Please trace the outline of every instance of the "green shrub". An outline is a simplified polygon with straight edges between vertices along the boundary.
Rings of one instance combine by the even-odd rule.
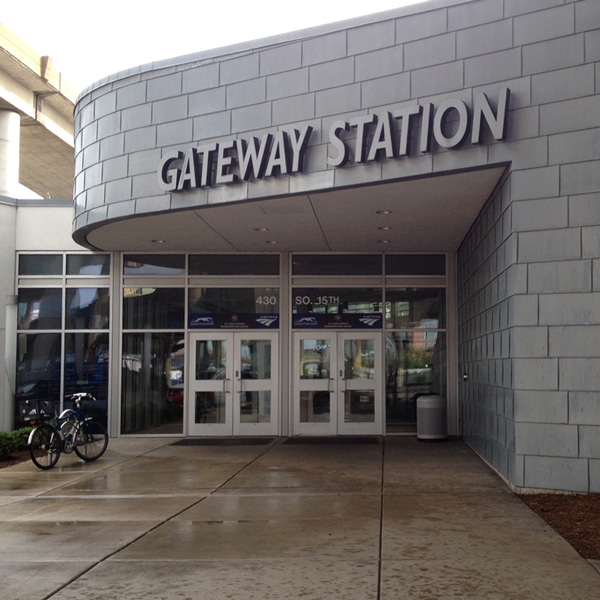
[[[26,449],[29,434],[32,428],[30,426],[25,428],[19,429],[8,433],[0,432],[0,459],[6,458],[12,453],[21,450]]]

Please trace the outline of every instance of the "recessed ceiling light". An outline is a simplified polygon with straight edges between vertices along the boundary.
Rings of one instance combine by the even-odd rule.
[[[378,240],[378,243],[385,244],[391,243],[388,241],[390,240]]]
[[[161,244],[165,243],[165,240],[159,239],[154,239],[153,238],[152,243]]]
[[[379,210],[375,212],[378,214],[387,215],[391,214],[392,211],[388,210]]]
[[[260,232],[267,232],[268,230],[268,228],[261,227],[257,227],[253,230]]]
[[[377,230],[387,231],[391,230],[391,227],[387,226],[381,226],[377,228],[379,229]]]
[[[268,240],[264,243],[271,244],[276,244],[279,242],[276,240]]]

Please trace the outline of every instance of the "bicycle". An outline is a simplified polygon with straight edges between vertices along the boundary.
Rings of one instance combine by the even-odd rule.
[[[52,468],[57,462],[62,452],[67,453],[75,452],[79,458],[85,461],[93,461],[101,457],[108,445],[108,433],[102,424],[85,415],[81,405],[84,399],[97,400],[89,393],[76,393],[66,397],[74,402],[76,409],[66,409],[49,421],[44,420],[31,431],[28,441],[28,447],[31,459],[38,468],[45,470]]]

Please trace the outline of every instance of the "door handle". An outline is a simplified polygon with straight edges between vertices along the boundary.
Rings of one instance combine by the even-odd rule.
[[[227,378],[223,380],[223,392],[225,393],[229,393],[229,381],[231,381]]]

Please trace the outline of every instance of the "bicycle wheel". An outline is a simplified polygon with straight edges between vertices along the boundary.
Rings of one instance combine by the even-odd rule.
[[[54,427],[47,423],[43,423],[35,428],[32,432],[28,446],[31,459],[38,468],[45,470],[52,468],[57,462],[60,456],[61,450],[61,441],[59,436]]]
[[[78,433],[74,447],[75,452],[83,461],[92,461],[98,459],[106,450],[108,443],[108,435],[103,425],[96,421],[87,421],[82,423]]]

